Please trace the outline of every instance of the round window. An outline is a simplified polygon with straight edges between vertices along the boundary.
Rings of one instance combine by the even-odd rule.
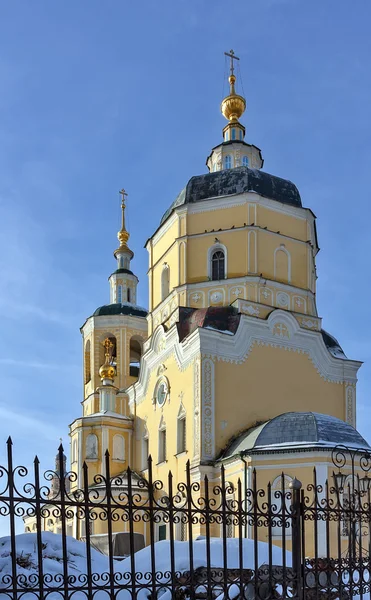
[[[163,405],[166,399],[168,391],[168,389],[167,385],[165,381],[162,381],[158,386],[157,388],[156,399],[159,406]]]

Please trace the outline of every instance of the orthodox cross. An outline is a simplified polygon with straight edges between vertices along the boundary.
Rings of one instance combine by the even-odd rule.
[[[224,53],[226,56],[230,58],[230,67],[231,75],[234,75],[234,60],[240,60],[239,57],[236,56],[232,48],[229,53],[227,52]]]
[[[105,354],[105,355],[108,360],[111,356],[111,351],[113,347],[113,343],[111,342],[109,338],[106,338],[103,343],[103,347],[104,346],[106,351]]]
[[[125,207],[125,199],[128,195],[128,194],[123,187],[119,192],[122,197],[122,206]]]

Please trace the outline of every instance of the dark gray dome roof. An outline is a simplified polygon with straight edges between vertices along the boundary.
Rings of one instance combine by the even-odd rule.
[[[161,224],[167,219],[176,207],[186,204],[198,202],[218,197],[232,195],[247,192],[255,192],[263,196],[282,203],[299,207],[303,207],[299,192],[295,185],[290,181],[269,174],[260,170],[244,167],[238,167],[236,168],[223,170],[192,177],[163,216],[161,220]]]
[[[148,313],[144,308],[128,303],[120,304],[122,303],[111,304],[102,306],[96,309],[92,316],[122,315],[130,315],[135,316],[146,317]]]
[[[222,458],[229,457],[243,452],[284,448],[309,447],[333,447],[340,444],[353,448],[371,449],[369,445],[354,427],[338,418],[328,415],[312,412],[286,412],[268,421],[248,430],[235,439],[231,443],[223,453]]]

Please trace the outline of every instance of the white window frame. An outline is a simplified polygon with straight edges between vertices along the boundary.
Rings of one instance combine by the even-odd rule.
[[[214,253],[219,250],[224,253],[224,279],[228,279],[228,254],[226,246],[220,242],[217,242],[210,247],[209,247],[207,255],[207,269],[208,277],[211,282],[212,278],[212,257]]]

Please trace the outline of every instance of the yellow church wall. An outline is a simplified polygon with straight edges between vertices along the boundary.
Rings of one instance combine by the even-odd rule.
[[[301,215],[301,218],[287,214],[287,212],[279,212],[261,205],[257,204],[257,221],[255,224],[261,227],[267,227],[268,230],[274,232],[280,231],[281,234],[305,242],[307,239],[307,226],[308,220]]]
[[[255,345],[243,365],[220,361],[215,364],[215,389],[216,393],[215,408],[216,448],[221,451],[232,435],[259,422],[266,421],[281,413],[292,411],[307,411],[324,412],[324,399],[326,403],[326,413],[345,420],[344,397],[344,385],[337,383],[330,383],[321,378],[308,356],[284,349]]]
[[[174,242],[179,236],[179,221],[176,216],[172,224],[162,236],[156,235],[154,237],[152,240],[152,253],[151,262],[152,266],[156,265],[159,262],[165,261],[165,255],[168,251],[171,246]],[[167,227],[168,223],[167,223],[162,227]]]
[[[170,469],[175,478],[184,479],[186,461],[192,459],[193,453],[193,363],[181,372],[172,354],[161,366],[161,374],[156,374],[158,367],[152,373],[149,379],[145,400],[140,403],[136,408],[137,437],[135,459],[135,467],[138,471],[143,469],[142,444],[143,434],[146,426],[149,433],[149,449],[153,462],[153,476],[160,479],[166,478]],[[178,417],[182,404],[186,414],[186,452],[177,455],[177,431]],[[163,406],[159,407],[153,400],[155,396],[156,384],[163,376],[169,381],[170,393]],[[159,432],[160,424],[164,421],[166,425],[166,434],[167,454],[166,461],[159,464]]]
[[[170,291],[179,284],[179,254],[178,245],[174,244],[161,258],[161,260],[154,265],[152,271],[152,296],[151,301],[153,308],[162,302],[162,275],[164,268],[164,263],[166,263],[170,270],[169,275],[169,289]]]
[[[226,208],[222,208],[218,210],[211,210],[212,206],[212,203],[205,202],[205,212],[200,212],[192,214],[188,212],[187,217],[187,231],[188,235],[204,233],[205,230],[209,231],[212,229],[216,230],[214,235],[217,235],[219,229],[225,230],[232,227],[242,227],[247,221],[247,205],[243,204]]]

